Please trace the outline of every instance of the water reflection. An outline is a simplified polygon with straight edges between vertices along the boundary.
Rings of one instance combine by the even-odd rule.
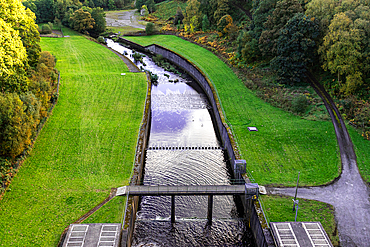
[[[154,64],[149,57],[144,57],[143,64],[137,64],[159,76],[159,82],[157,86],[153,86],[151,95],[152,105],[152,112],[151,129],[146,159],[144,179],[143,184],[148,185],[185,185],[230,184],[230,175],[226,166],[223,150],[204,150],[200,147],[215,147],[220,148],[214,129],[209,111],[210,106],[204,94],[190,85],[194,84],[190,78],[183,78],[176,74],[165,71]],[[176,196],[175,200],[176,210],[176,223],[172,225],[169,218],[171,205],[169,196],[153,197],[144,196],[141,200],[140,209],[137,214],[137,219],[134,234],[134,246],[254,246],[250,230],[245,226],[238,213],[233,196],[215,196],[213,208],[213,226],[207,226],[207,212],[208,198],[204,196]],[[107,41],[109,46],[131,58],[132,51],[113,42]],[[151,150],[152,147],[187,147],[183,150],[176,149],[170,150]],[[177,84],[168,80],[177,81]]]

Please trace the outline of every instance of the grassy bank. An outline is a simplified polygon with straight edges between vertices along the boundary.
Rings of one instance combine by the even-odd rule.
[[[63,34],[71,36],[67,38],[43,38],[41,42],[42,49],[49,51],[58,58],[57,67],[61,73],[60,98],[50,118],[38,138],[29,158],[25,161],[4,197],[0,202],[0,246],[56,246],[64,228],[87,212],[108,196],[111,188],[127,184],[134,158],[137,136],[142,116],[147,85],[145,73],[130,74],[124,63],[113,53],[102,46],[88,40],[69,30],[65,29]],[[123,199],[117,199],[112,203],[119,205],[113,207],[115,212],[99,217],[107,222],[117,222],[122,215]],[[126,76],[120,76],[123,71]]]
[[[216,86],[227,118],[233,127],[243,159],[247,160],[247,168],[258,183],[262,185],[275,185],[294,186],[298,171],[301,171],[300,185],[316,185],[328,183],[340,174],[340,165],[339,152],[333,127],[331,121],[308,121],[267,104],[253,94],[235,75],[229,67],[208,50],[174,36],[146,36],[144,37],[126,37],[133,41],[145,45],[156,43],[177,52],[193,62],[206,73]],[[258,128],[259,132],[249,132],[247,127],[254,126]]]

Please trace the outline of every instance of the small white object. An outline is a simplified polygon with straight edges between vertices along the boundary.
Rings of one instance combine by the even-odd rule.
[[[117,188],[116,195],[116,196],[125,195],[126,195],[127,191],[126,193],[126,188],[128,187],[125,186]]]
[[[248,127],[248,130],[251,131],[257,131],[259,130],[255,127]]]
[[[265,195],[267,194],[266,188],[263,186],[259,185],[259,193]]]
[[[121,75],[126,75],[126,73],[121,73]]]

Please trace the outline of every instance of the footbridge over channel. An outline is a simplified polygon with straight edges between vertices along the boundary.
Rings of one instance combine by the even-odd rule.
[[[117,188],[116,196],[130,195],[135,196],[171,196],[171,222],[174,223],[175,221],[175,196],[194,196],[198,195],[208,196],[208,212],[207,214],[208,224],[212,224],[212,220],[213,198],[214,195],[236,195],[245,196],[245,199],[257,199],[259,190],[258,184],[254,183],[244,183],[246,184],[230,185],[191,185],[169,186],[164,185],[152,186],[139,185],[131,186],[125,186]]]

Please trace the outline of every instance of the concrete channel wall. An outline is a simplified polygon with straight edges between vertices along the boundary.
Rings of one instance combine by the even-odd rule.
[[[242,178],[241,174],[237,170],[237,160],[240,160],[240,156],[237,147],[237,145],[233,137],[231,129],[227,124],[219,101],[217,93],[212,83],[208,78],[197,66],[180,55],[166,48],[155,44],[145,47],[121,37],[120,36],[119,41],[139,51],[154,54],[159,54],[174,64],[182,69],[195,79],[205,92],[211,105],[216,123],[217,130],[220,136],[222,142],[222,146],[227,153],[235,179]],[[257,201],[249,199],[246,200],[243,195],[241,198],[246,212],[249,217],[249,223],[256,241],[257,247],[270,247],[275,246],[272,235],[263,213],[263,209]],[[244,177],[245,181],[250,183],[249,179]]]
[[[148,73],[147,74],[148,87],[143,117],[141,126],[137,142],[136,155],[135,157],[133,173],[131,178],[130,185],[140,185],[142,180],[143,170],[144,172],[145,154],[145,150],[149,139],[151,112],[151,84],[150,79]],[[122,237],[122,242],[126,244],[121,247],[130,247],[132,244],[133,234],[136,218],[137,211],[139,206],[139,196],[135,196],[131,197],[128,195],[129,198],[127,203],[129,206],[125,213],[125,214],[130,217],[126,217],[127,222],[124,222],[124,226],[128,224],[127,230],[123,230]]]

